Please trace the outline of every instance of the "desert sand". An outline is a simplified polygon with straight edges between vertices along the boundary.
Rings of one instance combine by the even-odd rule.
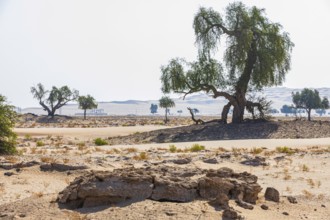
[[[122,168],[142,168],[147,169],[160,166],[201,170],[216,170],[223,167],[227,167],[239,173],[248,172],[258,177],[258,183],[262,188],[252,210],[243,208],[236,204],[234,200],[230,200],[229,204],[240,215],[246,219],[329,219],[330,213],[330,138],[292,139],[264,139],[201,141],[166,143],[154,143],[134,144],[134,135],[151,130],[168,128],[163,126],[147,125],[137,126],[122,126],[99,128],[15,128],[18,135],[18,149],[21,155],[15,156],[0,156],[0,219],[178,219],[223,219],[223,209],[214,206],[204,199],[199,199],[189,202],[156,201],[148,199],[131,203],[121,203],[104,206],[88,207],[71,210],[58,202],[59,193],[67,187],[76,178],[87,174],[93,171],[111,171]],[[93,139],[100,137],[109,142],[113,136],[133,134],[133,137],[128,138],[127,144],[112,145],[96,146]],[[275,187],[280,194],[280,202],[266,201],[264,194],[267,187]],[[197,151],[190,150],[195,143],[205,147]],[[298,203],[289,203],[287,196],[295,197]],[[263,210],[260,205],[266,205],[269,210]]]

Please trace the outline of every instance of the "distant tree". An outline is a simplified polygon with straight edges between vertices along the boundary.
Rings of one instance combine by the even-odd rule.
[[[53,86],[51,90],[50,91],[46,90],[45,90],[44,86],[40,83],[35,86],[36,87],[31,87],[31,92],[33,95],[33,97],[39,101],[39,103],[48,114],[48,116],[54,117],[56,111],[71,101],[75,101],[77,100],[79,96],[79,92],[74,89],[70,90],[68,86],[63,86],[59,88]]]
[[[6,98],[0,94],[0,154],[12,154],[17,152],[15,147],[16,141],[16,135],[12,130],[15,124],[15,122],[17,118],[16,112],[14,110],[14,106],[13,106],[6,104]]]
[[[325,96],[322,101],[319,94],[318,90],[313,90],[305,88],[300,92],[292,93],[292,99],[294,104],[296,108],[300,108],[305,109],[308,115],[308,119],[310,122],[311,118],[311,110],[314,109],[328,109],[329,107],[329,102],[327,98]]]
[[[229,102],[223,107],[222,114],[222,121],[226,123],[229,111],[232,105],[233,107],[232,123],[241,123],[244,119],[244,112],[247,106],[250,110],[255,107],[259,110],[263,110],[259,103],[254,103],[247,99],[247,94],[251,91],[257,91],[267,87],[281,85],[290,69],[291,63],[291,51],[294,45],[291,41],[288,33],[282,31],[282,26],[278,23],[270,21],[265,14],[265,10],[255,7],[248,7],[240,2],[234,2],[229,4],[223,15],[211,8],[207,8],[201,7],[194,17],[193,26],[199,51],[197,61],[193,62],[188,62],[182,59],[173,59],[166,65],[161,67],[162,77],[161,75],[162,89],[163,93],[180,93],[185,95],[203,91],[211,94],[214,98],[223,97]],[[212,58],[219,48],[220,40],[225,40],[225,46],[223,60],[223,64]]]
[[[93,97],[89,95],[85,96],[79,96],[78,100],[79,106],[79,108],[84,110],[84,119],[86,119],[86,110],[89,109],[93,109],[97,108],[98,104],[97,103]]]
[[[177,112],[179,115],[179,116],[184,112],[182,110],[178,110]]]
[[[315,112],[321,116],[326,113],[326,110],[324,109],[316,109]]]
[[[151,104],[150,109],[151,113],[153,114],[157,113],[158,107],[158,105],[156,104]]]
[[[295,108],[293,106],[285,105],[287,104],[283,105],[281,109],[280,108],[281,113],[288,114],[294,114],[295,112]]]
[[[167,115],[169,111],[169,108],[175,107],[175,102],[167,96],[163,96],[159,101],[159,105],[161,108],[165,108],[165,123],[169,122],[168,121]]]

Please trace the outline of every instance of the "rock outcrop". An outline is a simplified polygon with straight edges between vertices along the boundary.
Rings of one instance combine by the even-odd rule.
[[[116,204],[123,202],[132,202],[150,199],[158,201],[189,202],[198,199],[204,199],[210,201],[210,204],[218,205],[224,208],[229,208],[228,203],[228,199],[235,199],[246,203],[255,204],[261,188],[257,181],[257,177],[248,173],[236,173],[232,170],[228,168],[223,168],[216,170],[210,170],[188,169],[177,167],[167,167],[163,167],[131,168],[119,169],[112,171],[94,171],[77,178],[58,195],[58,202],[62,204],[66,204],[68,208],[92,207],[105,205]]]

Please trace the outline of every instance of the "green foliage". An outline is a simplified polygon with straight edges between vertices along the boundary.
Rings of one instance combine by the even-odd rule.
[[[175,107],[175,103],[172,99],[167,96],[163,96],[159,101],[159,104],[161,108],[170,108]]]
[[[94,144],[98,146],[106,145],[109,143],[107,141],[101,138],[97,138],[94,140]]]
[[[322,101],[318,91],[317,90],[313,90],[306,88],[305,88],[300,92],[293,92],[292,95],[292,100],[296,108],[301,108],[306,110],[308,114],[308,120],[311,120],[310,114],[312,109],[328,109],[329,107],[329,102],[327,98],[325,96]]]
[[[86,120],[86,110],[88,109],[92,109],[97,108],[98,105],[93,97],[89,95],[85,96],[79,96],[78,100],[79,106],[79,108],[84,110],[84,117]]]
[[[17,153],[16,146],[15,148],[16,140],[16,135],[12,130],[13,126],[14,127],[17,116],[14,110],[14,107],[10,105],[6,104],[6,99],[4,96],[0,95],[0,154],[10,154]]]
[[[165,108],[165,123],[169,122],[168,121],[167,114],[169,112],[169,108],[173,107],[175,106],[175,102],[167,96],[163,96],[159,101],[159,104],[161,108]]]
[[[185,95],[202,91],[208,93],[212,94],[214,98],[223,97],[227,99],[229,103],[224,107],[222,116],[226,122],[228,111],[230,106],[234,106],[233,117],[233,122],[242,122],[245,107],[253,108],[257,106],[259,110],[264,111],[262,104],[258,106],[254,103],[248,102],[246,98],[247,92],[263,89],[265,87],[281,85],[291,65],[291,52],[294,45],[290,39],[288,33],[283,32],[280,24],[269,21],[265,14],[265,10],[254,7],[248,8],[243,3],[235,2],[228,5],[224,16],[211,8],[200,8],[195,16],[193,24],[199,53],[197,61],[193,62],[188,62],[182,59],[178,58],[170,60],[168,64],[161,67],[161,73],[162,91],[165,93],[181,93]],[[223,39],[226,39],[224,54],[223,65],[212,58],[218,47]],[[263,112],[259,115],[263,116]]]
[[[292,154],[296,152],[290,148],[286,146],[282,146],[284,147],[277,147],[276,150],[278,153],[283,153],[291,155]]]
[[[282,113],[289,114],[295,114],[296,113],[296,109],[292,106],[287,105],[283,105],[281,109],[280,109]]]
[[[205,146],[197,144],[194,144],[189,150],[192,152],[196,152],[200,151],[205,150]]]
[[[39,140],[39,141],[36,142],[36,146],[39,147],[46,145],[44,143],[44,142]]]
[[[175,145],[171,145],[169,146],[169,150],[171,153],[175,153],[177,151],[177,147]]]
[[[56,110],[67,104],[68,102],[77,100],[79,93],[77,90],[73,89],[72,90],[67,86],[63,86],[59,88],[53,86],[51,90],[49,91],[45,89],[43,85],[40,83],[35,86],[36,87],[31,87],[31,92],[34,98],[38,100],[40,105],[42,106],[45,111],[47,111],[48,115],[53,117],[55,114]]]

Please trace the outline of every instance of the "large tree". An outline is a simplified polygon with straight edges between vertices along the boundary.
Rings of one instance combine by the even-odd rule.
[[[329,101],[325,96],[321,101],[321,98],[318,91],[305,88],[300,92],[293,92],[292,95],[292,100],[295,106],[296,109],[301,108],[306,110],[308,115],[308,120],[311,121],[311,110],[314,109],[328,109],[329,107]]]
[[[198,60],[194,62],[188,62],[180,58],[173,59],[165,66],[161,67],[162,74],[161,78],[162,84],[162,91],[165,93],[173,92],[187,94],[203,91],[207,93],[211,93],[214,98],[223,97],[229,101],[222,110],[222,120],[227,123],[227,117],[230,107],[233,106],[233,115],[232,122],[239,123],[243,121],[244,112],[246,107],[250,109],[256,107],[261,111],[264,109],[261,103],[247,100],[246,96],[249,91],[253,91],[260,90],[265,87],[280,85],[284,81],[286,73],[290,70],[290,56],[293,45],[287,33],[283,32],[280,24],[269,21],[264,14],[264,9],[260,9],[256,7],[249,8],[238,1],[227,6],[225,16],[222,16],[211,8],[208,9],[201,7],[195,16],[193,24],[196,37],[196,41],[199,51]],[[224,37],[226,41],[223,61],[224,67],[216,60],[212,58],[219,46]]]
[[[39,102],[39,103],[48,114],[48,116],[54,117],[56,110],[57,110],[67,104],[68,102],[77,100],[79,96],[79,92],[75,89],[71,89],[67,86],[63,86],[59,88],[53,86],[51,90],[50,91],[46,90],[45,90],[44,86],[40,83],[35,86],[36,87],[31,87],[31,94],[32,92],[34,98],[36,98]]]
[[[168,117],[167,116],[169,109],[170,108],[175,107],[175,103],[171,98],[167,96],[163,96],[159,101],[159,105],[161,108],[165,108],[165,125],[168,121]]]
[[[16,152],[15,143],[16,145],[16,135],[12,130],[13,126],[14,127],[17,116],[14,110],[14,107],[6,103],[6,98],[0,94],[0,154],[11,154]]]
[[[93,97],[89,95],[85,96],[79,96],[78,100],[79,106],[79,108],[84,110],[84,119],[86,119],[86,110],[89,109],[93,109],[97,108],[98,104],[97,103]]]

